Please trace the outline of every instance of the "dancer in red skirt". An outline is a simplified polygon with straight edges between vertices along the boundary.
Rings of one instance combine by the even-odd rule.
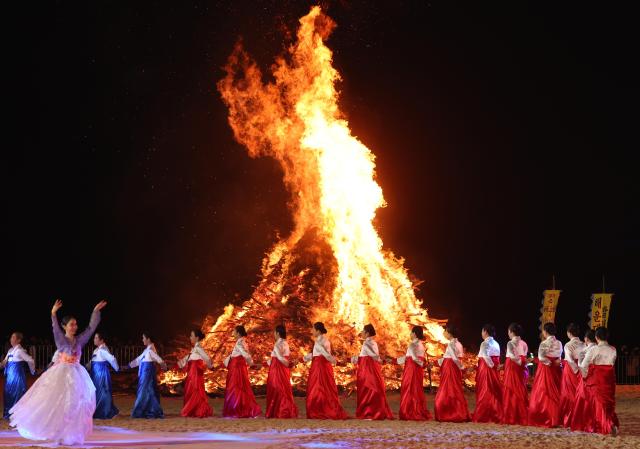
[[[252,418],[261,414],[261,410],[256,401],[251,386],[248,375],[248,366],[252,366],[253,362],[246,343],[245,338],[247,334],[244,326],[239,325],[234,328],[233,335],[236,339],[236,343],[231,354],[224,360],[224,364],[228,369],[223,409],[223,417],[248,418]]]
[[[500,345],[494,340],[495,332],[495,327],[490,324],[485,324],[480,332],[483,339],[478,355],[478,364],[476,376],[476,406],[473,416],[473,422],[482,423],[500,423],[502,414],[502,391],[503,387],[501,383],[498,368],[500,364]]]
[[[466,400],[464,396],[462,374],[463,365],[461,360],[464,355],[463,346],[458,340],[458,330],[450,324],[445,327],[444,335],[449,341],[445,353],[442,358],[437,361],[440,367],[440,384],[435,399],[434,409],[435,419],[441,422],[467,422],[471,420]]]
[[[312,361],[307,384],[306,412],[307,418],[314,419],[347,419],[348,417],[341,405],[339,400],[337,387],[335,381],[333,370],[336,360],[331,353],[331,346],[329,341],[326,336],[327,331],[323,323],[317,321],[313,326],[313,333],[315,340],[312,353],[305,355],[304,361]]]
[[[566,333],[569,340],[564,347],[564,358],[561,389],[560,406],[562,422],[565,427],[570,427],[570,419],[572,410],[575,404],[576,391],[580,378],[579,366],[578,365],[580,353],[584,347],[582,342],[579,337],[580,331],[579,326],[571,322],[567,327]]]
[[[607,329],[603,327],[598,327],[595,332],[597,344],[589,347],[580,366],[581,373],[583,377],[584,392],[579,391],[575,407],[573,411],[571,424],[572,430],[579,430],[604,434],[617,435],[619,423],[615,410],[615,389],[616,385],[614,367],[615,361],[617,356],[616,349],[608,343],[609,334]],[[586,407],[579,408],[581,401],[586,401]]]
[[[528,419],[529,425],[541,427],[556,427],[562,425],[560,410],[560,392],[562,373],[560,358],[562,354],[562,343],[555,338],[556,326],[552,323],[546,323],[543,327],[542,335],[544,339],[539,346],[537,365],[533,386],[529,401]]]
[[[290,350],[286,338],[286,328],[282,325],[278,325],[275,329],[274,336],[276,340],[269,362],[269,371],[267,381],[267,388],[266,409],[265,414],[266,418],[298,418],[298,409],[294,402],[293,398],[289,365]]]
[[[429,420],[432,418],[430,413],[427,409],[426,398],[423,387],[424,369],[426,364],[425,349],[422,340],[424,340],[423,329],[421,326],[413,326],[411,333],[411,341],[404,356],[397,358],[396,362],[404,367],[401,384],[401,393],[399,415],[400,420],[409,420],[420,421]]]
[[[377,344],[374,338],[376,334],[374,327],[370,324],[365,325],[361,335],[364,339],[360,355],[352,357],[352,362],[357,365],[357,402],[356,417],[362,419],[380,420],[389,419],[394,419],[386,398],[386,391],[381,369],[381,360]]]
[[[521,339],[522,327],[516,323],[509,324],[508,333],[510,339],[507,344],[506,357],[504,368],[502,421],[503,424],[527,425],[528,421],[528,403],[526,382],[528,375],[526,363],[528,348],[527,344]]]
[[[576,389],[576,399],[569,418],[570,426],[571,430],[578,431],[593,432],[592,426],[593,422],[592,418],[593,412],[593,402],[591,397],[588,392],[581,367],[587,353],[591,347],[596,345],[595,334],[594,330],[590,329],[585,332],[583,348],[579,355],[579,363],[580,375],[578,385]]]
[[[212,363],[210,358],[200,344],[200,340],[204,339],[204,335],[200,329],[194,329],[190,335],[190,341],[193,347],[190,353],[182,359],[178,361],[179,368],[187,370],[187,376],[185,382],[184,405],[181,411],[181,416],[203,418],[213,416],[213,411],[208,402],[208,398],[204,388],[204,372],[207,368],[212,369]]]

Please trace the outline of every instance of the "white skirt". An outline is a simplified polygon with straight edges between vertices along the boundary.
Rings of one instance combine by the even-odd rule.
[[[92,419],[96,405],[95,388],[85,368],[78,363],[69,363],[59,362],[43,373],[26,393],[14,406],[10,411],[10,425],[16,428],[22,437],[34,440],[45,440],[64,445],[83,444],[85,439],[92,431],[93,424]]]

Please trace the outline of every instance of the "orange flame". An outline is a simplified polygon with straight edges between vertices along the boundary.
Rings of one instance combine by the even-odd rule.
[[[277,242],[263,261],[261,282],[250,299],[238,308],[230,304],[218,319],[207,318],[203,328],[208,334],[203,345],[213,353],[216,366],[228,354],[233,343],[228,338],[234,324],[244,324],[249,331],[269,332],[277,324],[286,320],[288,326],[305,326],[314,321],[326,322],[336,356],[344,359],[359,352],[356,334],[366,323],[372,323],[377,331],[382,355],[404,354],[412,325],[422,325],[426,330],[426,349],[431,356],[441,355],[445,341],[442,325],[444,321],[431,319],[416,294],[403,261],[385,249],[373,223],[377,208],[386,206],[382,190],[375,180],[375,156],[362,142],[352,135],[347,121],[339,109],[336,85],[341,76],[332,65],[332,52],[324,43],[336,24],[315,5],[300,21],[296,42],[290,46],[285,56],[278,57],[271,69],[273,82],[263,82],[262,72],[243,49],[241,43],[237,44],[225,67],[226,75],[217,85],[222,97],[229,110],[229,122],[237,141],[246,146],[251,157],[267,156],[275,158],[282,166],[285,184],[291,193],[291,207],[295,225],[290,236]],[[310,350],[312,342],[306,328],[293,333],[292,350],[297,357]],[[348,363],[336,368],[337,383],[347,386],[354,378],[353,367]],[[261,357],[270,354],[272,338],[250,341],[253,352]],[[292,384],[305,383],[307,366],[297,362],[292,371]],[[223,374],[209,374],[207,389],[211,391],[224,385]],[[399,386],[395,366],[384,366],[389,386]],[[266,382],[266,369],[251,374],[253,385]],[[164,380],[169,383],[180,379],[178,373],[168,373]]]

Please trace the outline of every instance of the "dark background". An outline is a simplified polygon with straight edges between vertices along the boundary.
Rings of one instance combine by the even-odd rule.
[[[353,132],[377,155],[377,174],[389,206],[378,213],[377,224],[386,247],[404,257],[413,275],[426,281],[420,292],[432,315],[457,321],[467,345],[477,344],[483,322],[493,321],[502,333],[510,320],[524,323],[531,346],[535,348],[542,290],[550,286],[553,273],[562,292],[557,323],[586,322],[591,292],[601,291],[602,274],[614,298],[610,323],[614,343],[639,344],[635,311],[640,292],[640,228],[638,167],[631,160],[638,147],[637,15],[616,5],[573,2],[498,3],[333,1],[323,4],[339,26],[328,42],[343,78],[341,103]],[[146,329],[168,342],[230,301],[247,298],[256,282],[263,253],[291,226],[279,165],[269,159],[252,160],[233,139],[215,83],[239,35],[250,53],[266,68],[285,45],[284,30],[295,31],[296,19],[308,12],[308,2],[189,2],[31,2],[4,16],[11,36],[5,56],[13,80],[4,87],[12,117],[5,153],[9,155],[5,180],[5,252],[9,268],[2,290],[1,335],[18,328],[31,337],[50,337],[49,310],[56,297],[85,325],[93,304],[104,297],[111,301],[104,314],[104,328],[121,341],[136,339]]]

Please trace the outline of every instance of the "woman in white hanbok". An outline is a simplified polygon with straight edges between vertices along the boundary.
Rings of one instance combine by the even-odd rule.
[[[76,336],[78,326],[75,318],[68,316],[63,318],[60,326],[56,313],[62,306],[62,301],[57,300],[51,311],[53,333],[59,356],[54,365],[47,369],[10,411],[10,426],[16,427],[21,436],[28,439],[46,441],[64,445],[83,444],[85,439],[92,431],[93,424],[92,419],[96,405],[95,387],[87,371],[80,363],[82,349],[95,331],[100,321],[100,311],[108,304],[103,300],[96,305],[91,316],[90,323],[86,330]]]

